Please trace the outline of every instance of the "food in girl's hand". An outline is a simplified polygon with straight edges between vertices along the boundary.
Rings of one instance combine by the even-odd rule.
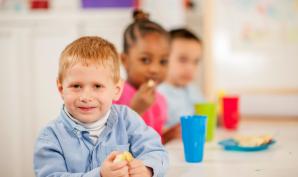
[[[155,83],[154,80],[149,80],[147,84],[149,87],[154,87]]]
[[[127,151],[126,151],[122,153],[117,155],[114,160],[113,162],[120,162],[125,161],[125,160],[129,162],[133,160],[133,157],[131,153]]]
[[[263,135],[259,136],[237,136],[233,139],[238,143],[239,146],[251,147],[258,146],[262,145],[267,144],[272,140],[272,136],[268,135]]]

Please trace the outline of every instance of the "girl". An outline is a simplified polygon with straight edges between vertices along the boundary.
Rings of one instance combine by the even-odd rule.
[[[146,124],[152,127],[161,135],[163,126],[167,118],[167,111],[165,98],[156,91],[156,86],[163,82],[166,76],[169,51],[169,37],[166,30],[156,23],[148,19],[148,14],[138,10],[133,13],[134,18],[134,22],[127,27],[124,33],[124,50],[121,56],[122,61],[127,73],[127,81],[125,82],[122,95],[116,103],[128,105],[130,107],[142,116]]]

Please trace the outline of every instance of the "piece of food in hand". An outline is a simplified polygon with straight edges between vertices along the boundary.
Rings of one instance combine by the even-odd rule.
[[[154,87],[155,85],[155,81],[151,79],[150,79],[147,84],[149,87]]]
[[[263,135],[259,136],[237,136],[233,139],[238,143],[239,146],[252,147],[258,146],[262,145],[267,144],[272,140],[272,136],[268,135]]]
[[[113,162],[117,162],[128,161],[129,162],[133,160],[133,157],[131,153],[127,151],[124,151],[126,152],[122,152],[121,154],[116,155],[116,156]]]

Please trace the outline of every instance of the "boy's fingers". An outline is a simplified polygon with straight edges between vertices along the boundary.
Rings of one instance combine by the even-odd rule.
[[[118,151],[115,151],[111,152],[107,157],[108,162],[109,161],[113,161],[115,158],[120,152]]]
[[[136,159],[133,159],[133,160],[129,162],[129,167],[132,168],[136,168],[143,165],[142,162]]]
[[[119,170],[123,168],[127,168],[127,163],[128,165],[127,161],[123,161],[119,162],[116,162],[112,164],[110,169],[114,171],[115,170]]]
[[[112,175],[113,177],[117,177],[120,176],[118,177],[128,176],[129,175],[128,171],[128,167],[126,166],[125,166],[121,168],[116,170],[113,170]]]
[[[130,176],[139,175],[137,174],[142,174],[144,169],[141,167],[137,167],[139,168],[130,168],[128,172]]]

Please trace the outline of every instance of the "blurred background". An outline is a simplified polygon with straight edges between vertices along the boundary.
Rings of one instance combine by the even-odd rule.
[[[0,176],[18,177],[23,176],[29,177],[34,176],[32,164],[32,156],[35,139],[41,128],[56,117],[62,103],[56,88],[56,81],[59,54],[67,44],[81,36],[88,35],[97,35],[105,38],[114,43],[119,51],[122,52],[122,34],[125,28],[132,20],[132,9],[141,8],[150,13],[150,17],[168,29],[180,27],[187,27],[203,38],[204,48],[204,57],[197,73],[196,85],[201,87],[206,98],[210,101],[217,101],[218,96],[223,94],[240,95],[240,115],[248,118],[256,116],[267,117],[278,119],[298,119],[298,0],[152,0],[0,0],[0,76],[1,82],[0,93],[1,123],[0,132],[2,136],[0,158]]]

